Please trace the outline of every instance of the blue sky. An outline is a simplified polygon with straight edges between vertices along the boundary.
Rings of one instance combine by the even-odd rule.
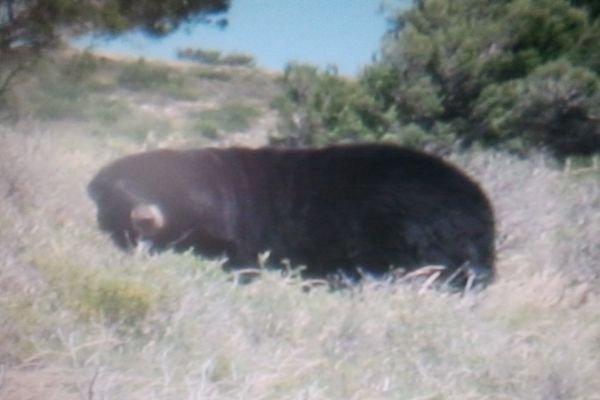
[[[226,53],[239,52],[253,55],[258,65],[276,70],[281,69],[290,61],[305,62],[321,66],[337,65],[342,74],[354,74],[371,61],[372,57],[378,50],[387,26],[384,14],[379,11],[383,0],[232,0],[232,5],[227,15],[229,26],[223,30],[203,25],[198,25],[186,30],[181,30],[163,39],[152,39],[139,34],[131,34],[109,41],[94,39],[92,43],[95,49],[123,54],[138,55],[150,58],[169,59],[175,58],[176,49],[186,47],[221,50]],[[407,5],[411,0],[390,0],[386,2],[396,5]],[[78,44],[90,42],[88,38]]]

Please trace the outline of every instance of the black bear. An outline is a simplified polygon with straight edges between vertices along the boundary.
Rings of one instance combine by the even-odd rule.
[[[303,276],[311,278],[327,278],[341,275],[354,281],[364,275],[386,276],[395,268],[412,271],[424,266],[444,266],[441,277],[459,287],[471,283],[486,285],[494,276],[494,218],[490,203],[478,185],[456,168],[436,157],[396,145],[339,145],[317,149],[245,148],[209,148],[189,150],[158,150],[127,156],[103,167],[89,185],[88,190],[97,207],[99,228],[109,233],[117,245],[125,249],[144,239],[155,250],[170,248],[178,250],[191,249],[205,256],[227,256],[229,269],[256,266],[258,253],[270,252],[270,260],[276,262],[286,259],[293,265],[304,266]]]

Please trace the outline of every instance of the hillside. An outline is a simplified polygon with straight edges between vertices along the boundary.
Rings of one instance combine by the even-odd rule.
[[[305,293],[299,278],[266,271],[260,280],[248,285],[237,285],[219,267],[219,260],[205,260],[186,254],[121,253],[96,229],[94,211],[84,189],[99,167],[118,156],[142,149],[232,144],[262,146],[277,128],[276,115],[269,105],[278,90],[277,74],[242,68],[211,68],[185,63],[171,65],[85,54],[63,54],[20,79],[13,95],[20,114],[19,123],[0,126],[0,400],[97,399],[341,399],[600,399],[600,351],[599,284],[600,187],[597,169],[564,171],[542,155],[524,159],[490,151],[455,154],[449,157],[482,184],[492,200],[498,222],[498,280],[485,291],[462,296],[370,281],[355,289],[332,292],[320,287]]]

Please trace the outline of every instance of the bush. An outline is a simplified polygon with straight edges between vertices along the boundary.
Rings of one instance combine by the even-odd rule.
[[[56,291],[61,302],[71,307],[83,320],[101,321],[111,324],[132,326],[143,320],[153,303],[155,295],[153,288],[149,285],[120,274],[96,270],[77,265],[63,259],[57,255],[34,260],[34,263],[50,283],[51,287]]]
[[[399,126],[416,123],[432,138],[437,138],[436,127],[441,124],[465,145],[479,144],[499,146],[523,152],[542,147],[562,156],[570,154],[600,151],[598,136],[598,110],[600,103],[599,69],[600,61],[600,20],[593,21],[585,11],[564,0],[545,0],[538,2],[531,0],[497,1],[491,0],[420,0],[411,8],[394,17],[396,24],[383,46],[383,62],[393,68],[391,84],[375,89],[395,107]]]
[[[588,69],[574,66],[565,59],[539,66],[525,78],[489,86],[482,92],[475,111],[495,141],[503,141],[517,151],[532,147],[546,147],[555,154],[562,156],[573,154],[584,154],[600,151],[600,78]]]
[[[238,53],[232,53],[223,55],[220,51],[216,50],[198,49],[186,48],[177,50],[177,56],[179,59],[188,60],[203,64],[212,65],[237,66],[244,66],[248,67],[254,65],[254,57],[248,54]]]
[[[82,283],[81,287],[76,290],[77,296],[77,307],[81,313],[90,319],[107,321],[108,323],[117,324],[132,325],[144,319],[152,305],[155,295],[154,290],[147,284],[112,274],[105,273],[87,277]]]
[[[179,49],[177,52],[177,57],[180,59],[184,59],[194,61],[199,63],[213,65],[218,64],[221,57],[221,51],[216,50],[196,49],[187,48],[185,49]]]
[[[340,77],[334,67],[323,71],[314,66],[297,64],[289,64],[282,79],[283,91],[272,103],[279,113],[280,120],[278,136],[272,138],[272,143],[292,145],[310,145],[352,140],[371,140],[381,138],[393,123],[394,111],[384,109],[386,104],[370,94],[365,88],[357,82]],[[369,82],[375,87],[379,84],[373,74]]]
[[[232,66],[254,66],[254,57],[248,54],[236,53],[231,54],[227,54],[222,57],[219,63],[223,65]]]

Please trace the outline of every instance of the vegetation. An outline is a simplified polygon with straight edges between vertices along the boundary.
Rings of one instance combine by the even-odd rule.
[[[86,32],[116,34],[133,29],[140,29],[149,34],[159,36],[172,32],[183,23],[196,22],[211,22],[210,16],[228,10],[229,0],[203,0],[183,1],[179,0],[159,1],[147,1],[133,5],[130,1],[118,0],[85,1],[73,0],[5,0],[0,6],[0,55],[10,51],[16,47],[29,47],[35,49],[45,48],[57,44],[65,34],[78,34]],[[225,20],[220,20],[219,24],[224,24]]]
[[[11,89],[13,81],[19,74],[30,70],[45,50],[54,49],[68,39],[80,34],[87,33],[114,35],[136,28],[152,36],[162,36],[172,32],[183,24],[195,22],[218,23],[221,27],[226,25],[226,19],[217,20],[212,17],[227,10],[229,6],[229,0],[181,0],[132,2],[123,0],[82,1],[78,0],[5,0],[0,3],[0,117],[8,112],[9,116],[15,116],[14,95]]]
[[[593,17],[596,18],[600,16],[600,4],[594,0],[570,0],[570,3],[583,8]]]
[[[211,139],[216,139],[220,137],[225,133],[244,131],[249,129],[254,121],[261,113],[259,109],[251,104],[235,102],[235,103],[224,104],[216,109],[208,109],[193,113],[190,117],[192,120],[191,130]]]
[[[263,103],[269,102],[277,87],[276,83],[261,72],[239,71],[234,73],[188,64],[174,68],[164,64],[155,64],[142,59],[119,59],[97,58],[89,53],[73,54],[67,52],[39,62],[32,69],[32,75],[13,88],[15,113],[23,119],[32,118],[50,123],[89,123],[94,134],[101,136],[120,137],[142,142],[151,139],[157,141],[176,135],[183,141],[202,141],[207,138],[223,138],[250,130],[257,119],[273,114]]]
[[[186,48],[177,50],[177,58],[184,60],[188,60],[203,64],[212,65],[235,66],[244,66],[248,67],[253,66],[254,62],[253,56],[247,54],[239,53],[222,54],[222,52],[217,50],[196,49],[190,48]]]
[[[600,341],[600,245],[599,180],[597,162],[570,157],[564,170],[544,150],[563,156],[597,151],[599,103],[598,10],[596,1],[526,0],[421,0],[399,16],[385,43],[380,61],[369,66],[354,80],[340,76],[333,67],[325,70],[305,65],[290,65],[281,78],[253,69],[193,63],[158,64],[143,60],[116,59],[62,51],[34,63],[26,56],[1,59],[0,82],[5,111],[15,124],[0,126],[0,398],[5,399],[258,399],[596,399],[600,393],[598,348]],[[91,202],[86,198],[84,187],[100,166],[120,155],[149,148],[233,144],[258,146],[269,141],[293,145],[364,140],[389,140],[439,150],[480,182],[492,201],[497,219],[497,281],[484,291],[461,296],[404,285],[366,280],[360,287],[332,292],[323,287],[307,288],[294,272],[262,271],[260,279],[244,286],[220,269],[222,260],[208,260],[188,254],[148,254],[142,246],[131,253],[121,253],[97,230]],[[12,76],[18,63],[28,63],[30,74]],[[71,2],[31,2],[26,5],[63,4],[67,12]],[[5,1],[0,7],[15,6],[25,2]],[[489,146],[529,155],[519,157]]]
[[[600,20],[594,10],[594,2],[575,2],[578,6],[587,3],[590,12],[562,0],[533,1],[529,0],[420,0],[413,7],[392,18],[395,24],[384,42],[381,61],[366,68],[357,81],[347,82],[332,71],[318,71],[305,66],[290,66],[284,78],[285,92],[277,104],[284,121],[282,132],[292,142],[314,143],[360,137],[365,139],[384,138],[423,147],[451,148],[458,143],[464,147],[474,145],[493,146],[523,153],[533,149],[546,149],[559,156],[594,153],[600,150]]]
[[[364,140],[381,138],[394,125],[393,116],[386,114],[382,107],[361,84],[338,76],[336,69],[332,68],[324,71],[309,65],[291,64],[286,69],[282,78],[283,92],[273,101],[273,106],[279,111],[280,121],[278,129],[278,136],[273,137],[273,142],[290,145],[320,144],[348,140]]]
[[[97,169],[120,154],[164,146],[188,146],[196,143],[258,145],[268,140],[257,133],[276,129],[276,119],[264,119],[277,87],[271,76],[236,68],[215,79],[206,66],[156,65],[144,60],[142,69],[161,70],[159,76],[181,77],[197,96],[193,101],[171,96],[162,84],[128,88],[119,83],[125,71],[138,71],[140,60],[98,59],[89,54],[62,55],[34,69],[35,73],[15,87],[23,116],[15,125],[0,127],[0,398],[8,400],[75,399],[271,399],[393,399],[404,398],[477,399],[569,398],[592,399],[600,392],[598,350],[600,323],[598,318],[600,273],[598,170],[580,164],[567,173],[540,154],[526,159],[491,151],[465,151],[448,155],[480,182],[492,200],[498,221],[498,279],[486,291],[459,296],[405,285],[368,281],[358,288],[332,292],[317,286],[307,292],[298,276],[264,270],[260,279],[242,286],[220,269],[221,260],[208,260],[185,254],[148,255],[142,247],[131,253],[122,253],[97,229],[92,203],[85,196],[85,186]],[[220,132],[214,140],[202,137],[190,126],[210,119]],[[43,109],[61,97],[72,102],[50,118]],[[225,130],[234,115],[241,115],[244,136]],[[341,90],[354,84],[330,72],[330,85]],[[167,126],[162,133],[156,132],[161,122]]]
[[[562,0],[545,0],[541,3],[527,0],[503,1],[458,1],[429,0],[417,2],[415,7],[397,18],[398,38],[389,40],[384,51],[385,61],[391,63],[403,78],[401,84],[392,90],[400,116],[409,115],[427,130],[441,121],[449,126],[459,138],[467,143],[475,141],[490,144],[501,144],[517,150],[543,146],[561,155],[599,150],[597,116],[600,105],[598,58],[600,54],[595,38],[600,34],[600,24],[583,11]],[[434,106],[421,111],[418,106],[423,99]]]

